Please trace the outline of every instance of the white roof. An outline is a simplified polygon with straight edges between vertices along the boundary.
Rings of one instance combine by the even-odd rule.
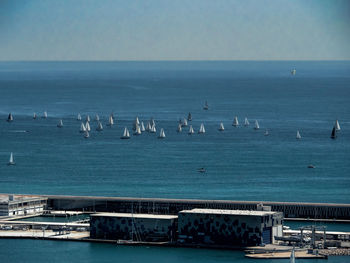
[[[232,210],[212,209],[205,209],[195,208],[197,209],[179,211],[181,212],[179,213],[186,213],[203,214],[207,214],[226,215],[247,216],[263,216],[270,215],[278,213],[278,212],[265,211],[245,210]]]
[[[179,217],[176,215],[165,215],[147,214],[141,214],[123,213],[94,213],[96,214],[91,214],[91,216],[102,217],[113,217],[134,218],[142,218],[163,219],[175,219]]]

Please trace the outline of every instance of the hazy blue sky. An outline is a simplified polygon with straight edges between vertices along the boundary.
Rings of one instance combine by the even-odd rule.
[[[350,59],[350,0],[193,0],[42,0],[0,0],[0,60],[271,60],[315,60]]]

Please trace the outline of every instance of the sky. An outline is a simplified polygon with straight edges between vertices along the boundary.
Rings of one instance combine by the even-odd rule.
[[[350,0],[173,0],[0,0],[0,61],[53,60],[137,60],[145,61],[153,60],[350,60]]]

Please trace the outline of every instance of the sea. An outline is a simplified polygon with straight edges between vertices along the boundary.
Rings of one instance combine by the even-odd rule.
[[[350,203],[350,61],[228,61],[126,62],[54,62],[0,62],[0,193],[175,198],[271,201]],[[69,261],[70,256],[86,262],[106,262],[112,258],[124,262],[177,261],[190,262],[255,262],[244,258],[244,253],[227,251],[136,247],[120,248],[112,245],[22,240],[0,240],[1,249],[0,258],[12,258],[15,263],[26,257],[27,262],[43,261],[47,257],[52,262]],[[152,117],[155,121],[157,132],[134,136],[132,129],[136,117],[146,125]],[[76,119],[79,112],[84,120],[89,114],[91,130],[89,139],[79,132],[81,122]],[[194,126],[195,134],[188,135],[188,126],[177,132],[179,120],[185,119],[190,111],[193,120],[187,124]],[[330,139],[331,131],[337,119],[341,128],[337,133],[337,139]],[[132,135],[129,140],[120,140],[126,126]],[[109,128],[106,124],[111,113],[115,118],[115,125]],[[97,131],[96,113],[103,125],[103,131]],[[12,151],[16,165],[7,166]],[[198,134],[199,127],[203,122],[206,133]],[[239,127],[231,126],[236,115],[239,121]],[[167,138],[157,138],[162,127]],[[9,113],[13,115],[13,122],[6,122]],[[13,255],[12,247],[18,247],[19,254]],[[221,121],[225,127],[224,131],[217,130]],[[58,129],[57,124],[62,119],[64,127]],[[254,130],[255,120],[259,123],[260,129]],[[251,125],[243,126],[246,117]],[[208,110],[203,109],[206,100],[209,106]],[[297,130],[301,135],[301,140],[296,139]],[[333,262],[346,262],[338,257]],[[42,118],[45,110],[49,118]],[[291,69],[296,69],[296,75],[291,74]],[[203,167],[206,173],[198,172]],[[34,112],[39,116],[33,120]]]

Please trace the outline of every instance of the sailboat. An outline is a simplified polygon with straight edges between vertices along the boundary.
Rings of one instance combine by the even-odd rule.
[[[204,134],[205,132],[204,124],[202,123],[200,126],[200,128],[198,132],[200,134]]]
[[[182,128],[181,124],[178,124],[177,132],[182,132]]]
[[[33,114],[33,119],[37,119],[37,116],[35,112]]]
[[[187,119],[188,121],[192,121],[192,116],[190,112],[189,111]]]
[[[294,246],[291,252],[290,259],[290,263],[295,263],[295,251]]]
[[[7,120],[7,122],[12,122],[13,121],[13,117],[11,113],[9,113]]]
[[[266,129],[265,132],[264,136],[268,136],[269,134],[268,129]]]
[[[192,126],[193,125],[190,125],[188,134],[190,134],[188,135],[194,134],[194,130]]]
[[[160,133],[158,137],[160,139],[161,139],[165,138],[165,133],[163,128],[161,128]]]
[[[96,129],[98,131],[102,131],[103,129],[102,123],[99,121],[98,120],[98,125]]]
[[[111,114],[109,117],[108,124],[106,125],[111,127],[114,123],[113,115]]]
[[[208,102],[206,101],[205,100],[205,104],[203,108],[204,110],[208,110],[209,108]]]
[[[135,130],[134,135],[141,135],[141,129],[139,125],[137,123],[136,126]]]
[[[335,125],[332,130],[331,137],[332,139],[336,139],[337,137],[337,133],[336,135],[337,131]]]
[[[143,132],[145,131],[145,127],[143,122],[141,122],[141,128],[140,126],[141,132]]]
[[[336,120],[335,125],[335,127],[336,131],[340,131],[341,130],[338,120]]]
[[[259,124],[257,120],[255,120],[255,125],[254,129],[257,130],[260,128]]]
[[[86,117],[86,121],[89,122],[90,122],[90,116],[88,114]]]
[[[249,122],[247,118],[245,118],[244,122],[244,126],[249,126],[250,123]]]
[[[156,128],[155,124],[153,124],[150,129],[151,134],[152,133],[156,133]]]
[[[146,131],[150,132],[151,130],[151,125],[149,121],[146,126]]]
[[[184,118],[182,124],[183,127],[186,127],[188,124],[187,120],[188,119]]]
[[[62,128],[63,126],[63,121],[61,118],[59,122],[57,125],[57,127]]]
[[[46,119],[48,116],[47,111],[44,111],[43,116],[42,118]]]
[[[134,130],[136,130],[137,126],[141,125],[140,124],[138,117],[137,116],[134,122],[133,129]]]
[[[301,139],[301,136],[299,130],[297,132],[296,139]]]
[[[222,122],[221,122],[218,130],[220,131],[224,131],[224,126]]]
[[[80,129],[80,133],[84,133],[86,130],[86,128],[83,122],[82,121]]]
[[[100,118],[98,114],[95,115],[95,120],[98,121],[100,120]]]
[[[86,130],[89,131],[91,130],[88,120],[85,125]]]
[[[8,164],[9,165],[15,165],[14,158],[13,159],[13,154],[11,151],[10,158]]]
[[[123,135],[119,138],[124,139],[130,139],[130,135],[128,130],[126,126],[123,133]]]
[[[234,118],[234,120],[232,126],[236,126],[235,127],[239,126],[239,124],[237,116]]]
[[[292,69],[291,71],[291,75],[296,75],[296,69]]]
[[[86,129],[84,133],[84,138],[89,138],[90,136],[88,131]]]
[[[79,114],[81,113],[78,113],[77,118],[78,121],[81,121],[82,119],[81,115]]]
[[[150,121],[151,126],[155,126],[155,121],[153,117],[152,117]]]

